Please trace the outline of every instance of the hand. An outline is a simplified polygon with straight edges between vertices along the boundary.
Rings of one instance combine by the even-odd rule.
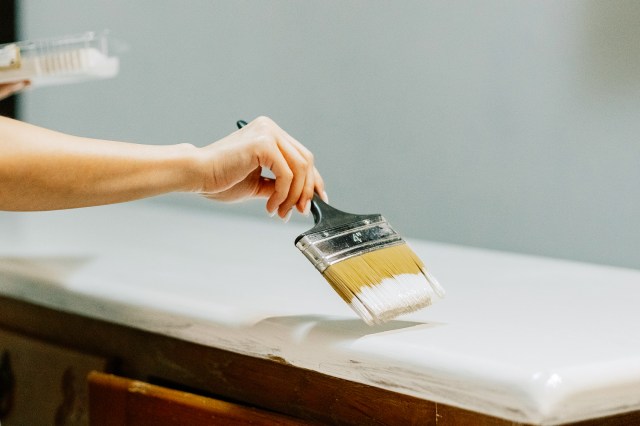
[[[262,117],[217,142],[203,148],[197,148],[191,144],[163,145],[149,145],[85,138],[59,133],[5,117],[0,118],[0,210],[23,211],[50,210],[94,206],[124,202],[174,192],[198,192],[210,198],[225,201],[237,201],[254,197],[267,197],[267,211],[288,220],[293,208],[308,214],[314,192],[319,194],[326,200],[323,181],[313,164],[313,156],[307,149],[281,129],[270,119]],[[262,166],[273,171],[275,179],[261,177]]]
[[[267,117],[259,117],[241,129],[214,143],[201,149],[201,159],[204,170],[204,181],[200,192],[208,198],[223,201],[240,201],[248,198],[267,197],[266,209],[272,215],[276,213],[286,221],[294,207],[305,215],[309,213],[310,203],[315,191],[326,201],[326,196],[323,180],[314,165],[314,158],[311,152]],[[271,170],[276,179],[261,176],[261,167]]]
[[[21,82],[9,83],[4,83],[0,84],[0,101],[20,91],[25,88],[29,86],[29,81],[19,81]]]

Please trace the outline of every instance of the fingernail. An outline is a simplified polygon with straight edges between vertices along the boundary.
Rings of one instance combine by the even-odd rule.
[[[327,191],[323,191],[323,195],[322,198],[324,202],[328,204],[329,202],[328,196],[326,192]]]
[[[289,211],[283,219],[284,223],[288,223],[292,215],[293,211],[293,209],[290,209]]]
[[[304,209],[303,211],[303,215],[306,217],[308,217],[310,213],[311,201],[309,200],[306,204]]]
[[[277,207],[272,210],[274,211],[269,211],[267,208],[267,214],[268,212],[269,217],[274,217],[277,212]]]

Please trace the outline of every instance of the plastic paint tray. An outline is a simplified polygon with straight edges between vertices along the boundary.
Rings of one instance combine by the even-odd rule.
[[[114,56],[109,56],[108,50],[110,42],[107,32],[98,33],[92,32],[88,32],[81,34],[40,40],[32,41],[23,41],[0,45],[0,83],[4,83],[29,80],[33,86],[59,85],[97,79],[111,78],[117,75],[119,70],[119,59]]]

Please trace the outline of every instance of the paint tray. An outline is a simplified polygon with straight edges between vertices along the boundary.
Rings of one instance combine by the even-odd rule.
[[[118,74],[119,66],[119,59],[115,56],[110,56],[108,51],[110,42],[107,32],[87,32],[82,34],[32,41],[23,41],[0,45],[0,84],[26,80],[30,81],[32,86],[58,85],[98,79],[112,78]]]

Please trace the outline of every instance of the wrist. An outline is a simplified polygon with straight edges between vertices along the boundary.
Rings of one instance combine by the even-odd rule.
[[[200,149],[189,143],[182,143],[172,146],[174,152],[176,175],[176,192],[199,192],[202,188],[204,176],[200,152]]]

